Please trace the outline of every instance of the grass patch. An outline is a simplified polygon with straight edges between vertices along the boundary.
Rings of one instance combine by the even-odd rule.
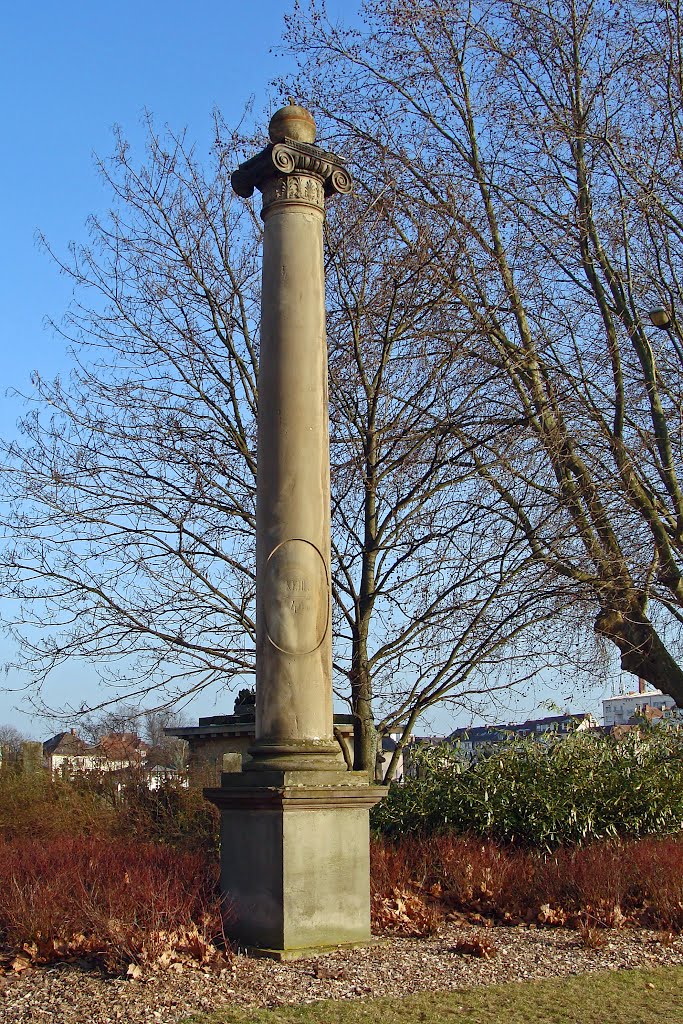
[[[683,983],[683,967],[598,973],[536,982],[514,983],[446,993],[419,993],[400,998],[386,998],[356,1001],[327,1001],[304,1005],[280,1007],[272,1010],[251,1010],[228,1008],[212,1014],[187,1017],[182,1024],[331,1024],[432,1024],[451,1024],[459,1020],[472,1024],[577,1024],[676,1024],[683,1021],[683,1007],[680,994]]]

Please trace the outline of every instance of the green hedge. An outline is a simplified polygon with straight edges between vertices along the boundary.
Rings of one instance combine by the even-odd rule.
[[[576,734],[563,740],[510,742],[491,755],[474,762],[465,761],[452,746],[425,748],[414,757],[419,777],[392,786],[386,799],[373,810],[372,823],[375,832],[391,837],[439,832],[453,832],[489,838],[497,841],[551,849],[563,844],[582,843],[607,838],[673,834],[683,830],[683,730],[657,728],[629,734],[620,741],[603,735]]]

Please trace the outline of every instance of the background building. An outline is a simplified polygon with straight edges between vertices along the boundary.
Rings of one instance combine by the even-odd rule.
[[[603,716],[605,727],[610,728],[616,726],[632,724],[631,719],[637,716],[650,720],[657,718],[664,717],[664,713],[672,711],[677,707],[673,698],[657,689],[649,689],[641,679],[639,690],[617,695],[603,700]],[[660,714],[653,715],[653,711]]]
[[[553,738],[563,738],[570,734],[596,728],[598,723],[589,712],[575,715],[568,714],[553,716],[517,723],[459,728],[447,736],[447,742],[456,745],[463,756],[473,758],[489,752],[496,746],[514,739],[532,738],[542,740]]]

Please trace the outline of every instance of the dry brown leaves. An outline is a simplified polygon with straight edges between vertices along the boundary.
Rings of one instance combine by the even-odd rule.
[[[48,938],[38,935],[35,941],[24,943],[21,950],[0,954],[0,968],[7,974],[17,974],[36,966],[41,966],[55,961],[72,962],[83,960],[97,960],[103,953],[102,944],[81,934],[71,936],[68,940]]]
[[[529,909],[523,917],[506,912],[502,914],[493,909],[487,912],[465,906],[455,910],[444,897],[441,885],[437,883],[429,887],[412,884],[405,888],[394,888],[390,894],[375,892],[372,897],[372,922],[375,933],[420,937],[437,934],[445,922],[490,927],[495,921],[508,926],[526,926],[546,928],[570,928],[586,934],[585,944],[597,948],[603,930],[650,925],[646,909],[624,914],[619,904],[601,903],[595,906],[587,905],[579,912],[548,903]]]
[[[450,951],[460,954],[468,955],[484,959],[492,959],[497,953],[497,948],[492,941],[484,937],[476,937],[472,939],[460,939]]]
[[[0,954],[0,970],[7,974],[18,974],[31,968],[55,962],[84,962],[104,965],[108,970],[119,971],[127,966],[127,977],[139,978],[145,970],[169,969],[179,971],[199,968],[222,969],[232,961],[232,953],[228,946],[221,948],[209,940],[196,925],[174,931],[132,930],[123,926],[119,921],[113,919],[108,922],[107,935],[104,939],[78,934],[65,938],[48,938],[38,935],[34,941],[22,945],[21,950]]]
[[[533,922],[541,926],[552,927],[569,927],[579,930],[586,925],[593,924],[609,928],[621,928],[627,925],[640,925],[639,915],[625,916],[618,904],[593,907],[589,904],[581,912],[567,911],[560,907],[553,907],[548,903],[542,905],[537,913],[528,915],[525,923]]]
[[[596,950],[600,949],[607,945],[608,939],[605,931],[591,926],[587,924],[581,924],[578,928],[579,935],[583,944],[587,949]]]
[[[390,897],[373,894],[371,911],[374,930],[383,933],[417,937],[433,935],[438,931],[443,916],[421,895],[405,890],[395,889]]]

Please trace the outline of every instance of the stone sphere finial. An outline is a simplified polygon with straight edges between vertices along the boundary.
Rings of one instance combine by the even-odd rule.
[[[315,141],[316,133],[316,125],[312,115],[304,108],[297,105],[290,99],[289,105],[278,110],[271,119],[269,125],[269,136],[272,143],[281,143],[287,138],[299,142],[311,144]]]

